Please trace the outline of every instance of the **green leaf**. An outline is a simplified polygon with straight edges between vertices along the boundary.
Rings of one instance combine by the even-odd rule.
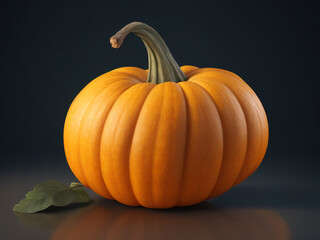
[[[71,204],[80,203],[86,203],[90,202],[89,196],[83,188],[83,184],[72,182],[69,187],[65,185],[53,180],[49,180],[34,187],[34,189],[26,194],[26,198],[21,200],[20,203],[14,206],[12,210],[22,213],[35,213],[46,209],[51,206],[63,207]]]

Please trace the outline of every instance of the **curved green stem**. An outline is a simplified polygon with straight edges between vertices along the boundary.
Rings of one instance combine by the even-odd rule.
[[[158,33],[154,29],[147,25],[143,23],[139,22],[132,22],[123,28],[113,36],[110,38],[110,42],[113,48],[119,48],[121,45],[125,37],[131,32],[141,38],[147,50],[148,54],[149,69],[148,78],[147,82],[155,83],[156,84],[165,82],[169,81],[176,82],[185,81],[186,77],[173,57],[164,41]]]

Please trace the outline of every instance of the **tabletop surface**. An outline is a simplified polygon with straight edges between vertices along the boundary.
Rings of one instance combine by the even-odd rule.
[[[319,175],[316,170],[309,167],[280,166],[276,167],[264,164],[248,179],[217,198],[190,207],[176,208],[165,210],[153,210],[140,207],[128,207],[114,201],[104,199],[87,188],[93,203],[52,209],[36,214],[24,214],[13,212],[12,207],[24,197],[25,193],[33,189],[33,186],[51,179],[67,184],[76,180],[63,159],[46,159],[37,162],[36,167],[24,167],[5,165],[0,172],[1,208],[0,223],[0,239],[81,239],[167,239],[243,239],[248,240],[271,239],[276,240],[297,239],[320,240],[320,212]],[[53,165],[54,160],[58,163]]]

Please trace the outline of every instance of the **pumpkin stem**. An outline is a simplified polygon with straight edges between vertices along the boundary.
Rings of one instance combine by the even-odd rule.
[[[165,82],[170,81],[176,82],[185,81],[186,77],[173,57],[164,41],[158,33],[154,29],[147,25],[143,23],[139,22],[132,22],[124,27],[118,32],[110,38],[110,42],[113,48],[119,48],[121,45],[125,37],[131,32],[141,38],[147,50],[148,54],[149,67],[148,78],[147,82],[155,83],[156,84]]]

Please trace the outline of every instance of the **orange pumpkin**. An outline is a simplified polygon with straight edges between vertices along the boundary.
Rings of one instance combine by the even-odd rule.
[[[105,198],[114,199],[126,205],[135,206],[141,205],[150,208],[165,208],[192,205],[221,194],[245,179],[257,169],[265,154],[268,142],[268,125],[266,115],[262,105],[255,93],[239,76],[226,70],[211,68],[199,68],[192,66],[179,67],[163,40],[154,29],[143,23],[135,22],[126,26],[110,39],[113,47],[118,48],[128,33],[132,32],[142,39],[148,51],[149,71],[134,67],[125,67],[114,70],[100,76],[87,85],[77,96],[70,107],[66,118],[64,130],[64,142],[66,158],[71,169],[80,182]]]

